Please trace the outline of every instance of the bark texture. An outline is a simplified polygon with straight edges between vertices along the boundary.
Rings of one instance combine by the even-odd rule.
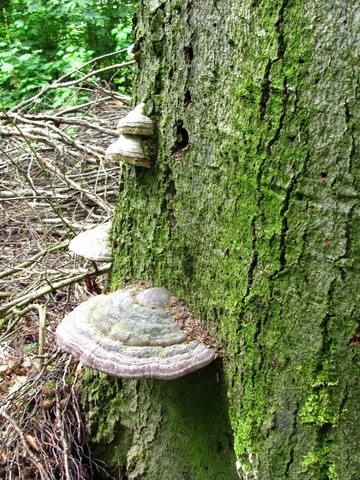
[[[360,479],[360,394],[359,390],[360,312],[359,151],[360,5],[358,0],[281,0],[207,1],[141,0],[135,23],[136,46],[139,56],[134,105],[143,100],[156,125],[156,134],[146,145],[156,161],[152,170],[123,166],[120,173],[120,189],[113,234],[116,255],[111,277],[113,289],[142,278],[164,287],[182,299],[213,329],[223,354],[223,375],[227,394],[239,477],[264,479]],[[155,474],[145,452],[142,456],[147,467],[137,479],[230,479],[229,473],[196,473],[196,454],[188,456],[192,473],[184,473],[179,457],[170,457],[178,469],[176,475]],[[154,402],[147,398],[143,406],[149,411],[169,408],[166,393],[154,381],[145,384],[158,392]],[[152,457],[160,466],[167,458],[166,436],[154,435]],[[172,445],[177,445],[181,437],[173,436]],[[159,410],[159,431],[163,426]]]

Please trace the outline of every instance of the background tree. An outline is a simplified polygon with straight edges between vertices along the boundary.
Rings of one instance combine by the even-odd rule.
[[[233,432],[239,478],[284,479],[359,479],[359,311],[359,104],[360,5],[355,1],[233,0],[225,2],[158,0],[141,0],[136,17],[135,36],[139,62],[133,104],[144,101],[158,128],[151,146],[156,160],[152,170],[121,166],[119,199],[114,222],[113,241],[116,255],[111,278],[112,288],[141,279],[166,288],[187,302],[197,317],[201,317],[213,330],[224,357],[219,379],[208,392],[207,401],[211,406],[220,398],[221,408],[228,412]],[[206,442],[212,428],[196,433],[196,425],[186,439],[179,420],[192,405],[186,396],[178,398],[175,405],[167,391],[178,388],[173,382],[114,382],[98,376],[88,384],[87,401],[94,407],[88,418],[95,439],[103,442],[113,440],[123,458],[118,460],[128,478],[205,480],[232,478],[229,468],[219,475],[213,462],[206,465],[201,456],[201,435]],[[214,365],[195,374],[206,383],[215,376]],[[219,438],[218,458],[224,457],[225,443]],[[161,434],[163,427],[177,433],[171,437]],[[192,375],[182,380],[189,388],[194,382]],[[104,394],[111,384],[110,399]],[[214,436],[220,433],[214,421]]]

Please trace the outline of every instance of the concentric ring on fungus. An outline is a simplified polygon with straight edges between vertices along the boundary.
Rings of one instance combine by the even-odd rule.
[[[93,297],[80,305],[64,318],[57,328],[56,333],[56,340],[61,348],[79,358],[83,364],[113,376],[132,379],[143,378],[172,379],[180,377],[208,365],[214,359],[216,350],[205,345],[196,340],[189,340],[172,318],[177,311],[169,311],[162,308],[150,308],[134,300],[132,290],[121,290],[107,295],[100,295]]]

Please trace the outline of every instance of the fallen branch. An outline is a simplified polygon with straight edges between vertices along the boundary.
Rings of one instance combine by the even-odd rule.
[[[13,428],[17,433],[21,440],[23,446],[26,451],[27,455],[29,459],[39,471],[42,480],[50,480],[50,478],[47,474],[38,456],[34,453],[33,453],[29,447],[29,442],[27,441],[25,436],[17,424],[11,416],[6,413],[3,409],[0,409],[0,414],[11,424]]]
[[[0,272],[0,279],[2,279],[19,272],[30,266],[39,260],[46,255],[64,249],[69,245],[70,241],[68,241],[58,245],[43,250],[26,261],[22,263],[17,266],[2,272]]]
[[[3,318],[6,314],[6,316],[13,311],[15,307],[23,307],[36,300],[50,293],[54,292],[59,289],[79,282],[87,276],[94,277],[105,273],[110,269],[110,264],[105,264],[104,266],[95,269],[89,272],[82,273],[65,279],[60,280],[50,284],[46,285],[20,297],[15,299],[0,307],[0,318]],[[0,322],[0,332],[4,325],[4,322]]]
[[[74,80],[60,83],[60,79],[51,84],[44,87],[35,95],[29,99],[23,101],[10,110],[10,112],[13,112],[21,110],[28,105],[33,103],[41,97],[51,90],[62,88],[68,88],[82,83],[89,78],[97,75],[106,71],[113,69],[117,69],[130,66],[136,62],[133,59],[132,61],[126,62],[119,64],[112,65],[98,70],[95,70],[79,79]],[[126,102],[130,98],[124,95],[117,94],[113,96],[115,96]]]

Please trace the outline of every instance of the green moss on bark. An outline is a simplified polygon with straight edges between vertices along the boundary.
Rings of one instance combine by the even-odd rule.
[[[227,402],[218,368],[218,362],[202,370],[173,381],[146,380],[136,381],[123,381],[89,371],[81,392],[87,415],[87,421],[95,453],[106,461],[110,472],[117,477],[121,474],[129,479],[144,478],[155,480],[181,480],[185,478],[191,480],[217,480],[224,475],[228,480],[237,478],[231,428],[229,424]]]

